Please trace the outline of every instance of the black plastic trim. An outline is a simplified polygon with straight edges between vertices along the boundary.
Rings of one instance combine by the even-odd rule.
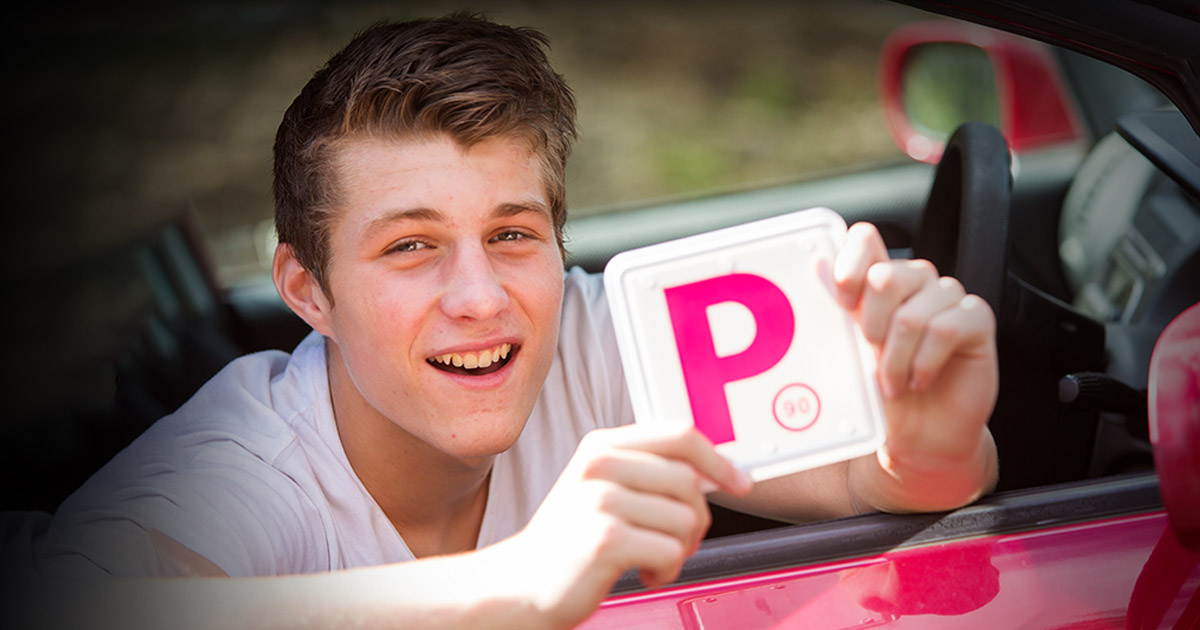
[[[1194,197],[1200,199],[1200,137],[1190,131],[1188,123],[1181,113],[1173,111],[1157,111],[1126,115],[1118,120],[1116,130],[1128,142]]]

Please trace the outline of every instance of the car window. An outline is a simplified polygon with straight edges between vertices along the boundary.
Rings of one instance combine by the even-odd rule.
[[[31,86],[23,106],[56,132],[47,138],[30,127],[24,140],[45,167],[35,174],[70,197],[59,201],[82,218],[88,247],[110,246],[130,231],[186,212],[196,215],[225,286],[262,271],[272,249],[270,178],[272,136],[284,109],[327,54],[364,26],[381,19],[444,14],[462,6],[451,2],[254,4],[201,1],[174,8],[37,14],[22,29],[28,62],[17,69]],[[876,103],[875,64],[882,38],[896,25],[927,15],[911,8],[873,0],[803,3],[750,0],[734,6],[714,1],[691,3],[533,3],[513,1],[475,2],[470,5],[504,22],[534,26],[550,35],[555,66],[569,79],[578,97],[580,138],[568,172],[568,205],[574,217],[653,199],[694,195],[902,158],[888,136]]]

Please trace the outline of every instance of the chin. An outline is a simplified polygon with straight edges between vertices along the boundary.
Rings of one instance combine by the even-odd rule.
[[[440,450],[458,459],[473,459],[494,456],[511,449],[524,429],[525,419],[516,422],[510,419],[484,419],[476,418],[456,428],[452,428],[439,436]]]

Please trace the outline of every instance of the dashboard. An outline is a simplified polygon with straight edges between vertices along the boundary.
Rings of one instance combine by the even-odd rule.
[[[1059,252],[1077,309],[1102,322],[1161,330],[1173,317],[1200,297],[1200,139],[1177,111],[1158,111],[1127,116],[1118,121],[1117,130],[1100,141],[1086,160],[1065,199],[1060,225]]]

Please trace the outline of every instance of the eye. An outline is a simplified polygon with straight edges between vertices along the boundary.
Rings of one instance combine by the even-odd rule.
[[[391,253],[408,253],[430,248],[428,244],[418,240],[413,239],[411,240],[405,240],[394,244],[387,250]]]
[[[515,241],[523,240],[531,237],[520,231],[514,230],[505,230],[498,233],[490,239],[494,242]]]

